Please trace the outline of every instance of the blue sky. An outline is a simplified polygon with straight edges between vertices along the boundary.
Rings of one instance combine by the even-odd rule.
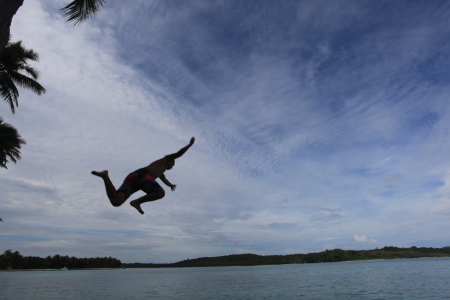
[[[21,89],[17,112],[13,116],[5,103],[0,103],[1,117],[17,128],[28,144],[23,148],[21,161],[0,172],[0,218],[0,245],[5,249],[19,250],[23,255],[72,255],[80,257],[112,256],[127,262],[173,262],[189,258],[245,253],[266,255],[316,252],[328,249],[371,249],[388,245],[439,247],[450,245],[447,229],[450,224],[449,120],[450,112],[448,108],[450,57],[449,27],[450,5],[447,1],[141,1],[109,1],[96,17],[77,27],[66,24],[58,11],[67,1],[36,1],[25,1],[12,22],[12,41],[19,40],[40,54],[40,62],[34,64],[48,93],[40,97]],[[118,208],[112,207],[106,197],[101,180],[91,175],[89,171],[108,169],[117,188],[128,173],[185,146],[194,135],[197,142],[165,176],[179,187],[172,193],[167,186],[165,199],[142,205],[146,215],[140,215],[127,203]]]

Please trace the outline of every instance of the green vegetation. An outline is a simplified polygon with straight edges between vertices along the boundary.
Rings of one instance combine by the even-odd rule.
[[[450,257],[450,247],[436,248],[417,247],[401,248],[391,246],[387,246],[381,249],[365,250],[344,250],[340,249],[328,250],[322,252],[305,254],[277,255],[270,255],[264,256],[252,254],[239,254],[215,257],[204,257],[193,259],[189,259],[174,263],[161,264],[157,263],[128,263],[122,264],[120,260],[111,257],[97,258],[80,258],[56,255],[44,258],[31,256],[23,257],[18,251],[6,250],[0,257],[0,269],[59,269],[65,267],[72,269],[99,268],[118,268],[122,267],[133,268],[169,268],[194,267],[237,266],[275,265],[284,264],[295,264],[348,261],[384,259],[416,258],[425,257]]]
[[[6,164],[7,164],[9,160],[15,163],[21,158],[21,154],[20,150],[22,145],[26,143],[21,137],[18,132],[16,128],[7,123],[3,122],[3,120],[0,116],[0,166],[2,168],[7,168]]]
[[[4,101],[8,103],[12,112],[15,113],[15,109],[18,105],[19,92],[16,84],[24,88],[29,89],[40,96],[46,92],[45,88],[36,81],[39,76],[39,72],[29,65],[28,61],[38,61],[39,55],[31,49],[27,49],[22,46],[22,41],[11,43],[9,42],[0,54],[0,94]]]
[[[67,22],[71,22],[75,25],[79,24],[83,22],[88,18],[96,14],[105,3],[105,0],[74,0],[62,9],[61,10],[63,14],[67,19]]]
[[[205,257],[194,259],[189,259],[174,263],[163,264],[151,263],[135,263],[123,264],[124,267],[131,268],[164,268],[187,267],[202,267],[225,266],[246,266],[265,265],[288,264],[316,263],[327,262],[351,261],[362,260],[391,259],[429,257],[450,257],[450,247],[438,248],[413,247],[409,248],[399,248],[391,246],[387,246],[381,249],[365,250],[355,251],[357,250],[344,250],[340,249],[328,250],[322,252],[305,254],[277,255],[262,256],[253,254],[247,254],[233,255],[214,257]]]
[[[11,43],[9,41],[2,51],[0,51],[0,96],[10,107],[12,113],[15,113],[15,109],[18,105],[19,92],[17,85],[31,90],[40,96],[46,92],[45,88],[36,81],[38,78],[38,71],[29,65],[28,61],[38,61],[39,55],[31,49],[27,49],[22,46],[22,41]],[[21,137],[16,129],[8,123],[4,123],[2,118],[0,118],[0,168],[7,168],[6,165],[9,161],[16,163],[21,157],[20,147],[26,142]]]
[[[12,250],[6,250],[0,257],[0,269],[58,269],[66,267],[70,269],[99,268],[120,268],[122,265],[121,261],[115,258],[108,257],[100,258],[80,258],[56,255],[44,258],[32,256],[22,256],[18,251],[12,252]]]

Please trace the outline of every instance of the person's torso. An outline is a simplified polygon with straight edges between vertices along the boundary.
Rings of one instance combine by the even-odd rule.
[[[165,158],[163,158],[153,162],[144,169],[147,169],[149,173],[149,175],[150,175],[155,179],[160,177],[167,169],[167,162]]]

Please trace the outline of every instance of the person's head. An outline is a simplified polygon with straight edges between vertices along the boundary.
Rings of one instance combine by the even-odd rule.
[[[166,169],[168,170],[172,169],[175,164],[175,160],[173,159],[168,159],[166,165]]]

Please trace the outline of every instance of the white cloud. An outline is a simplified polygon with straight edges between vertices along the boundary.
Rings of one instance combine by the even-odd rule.
[[[355,241],[363,243],[377,243],[378,241],[374,239],[368,239],[368,237],[364,235],[354,234],[353,236],[355,240]]]

